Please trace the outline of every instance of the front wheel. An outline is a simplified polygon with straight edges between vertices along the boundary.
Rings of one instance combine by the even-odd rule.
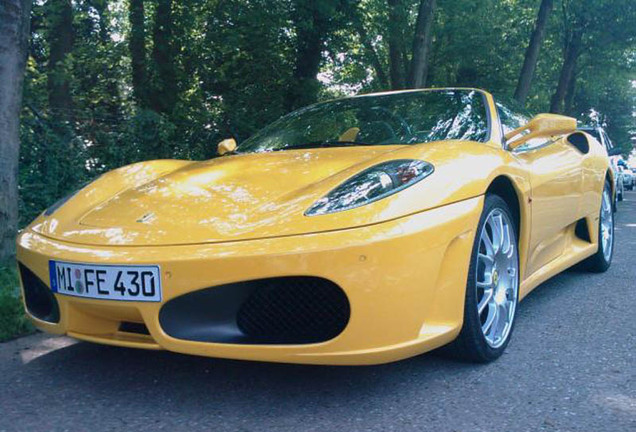
[[[606,181],[602,196],[601,207],[599,218],[598,237],[598,249],[596,253],[584,261],[584,265],[588,271],[599,273],[604,272],[610,267],[613,255],[614,241],[614,215],[611,204],[611,188],[609,182]]]
[[[476,362],[490,362],[501,356],[509,342],[513,329],[518,300],[519,276],[518,244],[516,237],[516,229],[511,212],[503,199],[495,195],[486,195],[484,207],[477,229],[472,252],[466,289],[463,326],[459,336],[449,347],[450,352],[461,359]]]

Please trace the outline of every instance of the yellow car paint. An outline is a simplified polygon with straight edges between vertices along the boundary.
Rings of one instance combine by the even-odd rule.
[[[41,215],[17,237],[18,260],[48,284],[48,260],[53,259],[73,262],[111,264],[156,264],[161,267],[164,296],[160,304],[86,299],[55,294],[61,313],[60,323],[52,324],[29,316],[36,326],[45,331],[100,343],[217,357],[282,362],[325,364],[372,364],[393,361],[425,352],[451,342],[461,330],[468,266],[485,195],[493,183],[504,179],[515,188],[519,210],[520,299],[541,282],[596,252],[601,195],[606,178],[612,179],[606,152],[597,142],[589,137],[590,151],[585,155],[568,143],[566,134],[553,137],[543,146],[523,151],[506,149],[493,97],[484,91],[490,113],[491,135],[487,143],[457,141],[395,146],[328,148],[226,156],[201,162],[167,160],[140,163],[114,170],[80,191],[51,216]],[[290,345],[253,345],[183,341],[165,334],[158,321],[159,310],[168,300],[195,290],[235,282],[290,275],[323,277],[339,285],[348,296],[352,311],[348,325],[340,335],[326,342]],[[309,217],[303,213],[320,197],[365,168],[394,159],[419,159],[432,163],[436,170],[430,177],[390,197],[349,211]],[[151,335],[146,336],[118,331],[120,321],[145,323]],[[587,224],[591,241],[580,240],[574,233],[576,223],[582,219]]]

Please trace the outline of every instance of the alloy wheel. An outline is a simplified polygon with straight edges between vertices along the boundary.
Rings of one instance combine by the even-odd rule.
[[[477,309],[484,337],[489,346],[495,349],[500,347],[504,344],[510,333],[514,319],[517,304],[519,271],[517,247],[514,237],[514,226],[505,212],[498,208],[494,208],[488,215],[481,230],[480,236],[476,270]]]
[[[601,207],[600,221],[601,239],[601,246],[603,249],[603,254],[606,261],[610,261],[613,249],[614,226],[613,219],[613,214],[611,202],[610,193],[606,188],[603,193],[603,197]]]

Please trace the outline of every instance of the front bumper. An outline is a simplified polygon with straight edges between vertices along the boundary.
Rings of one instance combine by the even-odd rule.
[[[482,196],[383,223],[347,230],[305,235],[213,244],[149,247],[110,246],[106,247],[85,246],[50,239],[28,230],[18,237],[18,260],[49,286],[48,261],[52,259],[74,262],[110,264],[159,264],[162,272],[163,300],[160,304],[86,299],[55,294],[59,307],[59,322],[54,324],[29,316],[35,325],[44,331],[99,343],[138,348],[159,349],[204,356],[279,362],[325,364],[376,364],[402,359],[439,347],[453,340],[461,329],[468,267],[474,235],[483,204]],[[247,344],[198,342],[170,337],[161,326],[158,314],[163,304],[179,296],[206,288],[246,281],[286,276],[310,276],[331,280],[346,293],[351,309],[347,326],[338,336],[325,342],[302,344]],[[150,335],[121,331],[121,322],[145,324]]]

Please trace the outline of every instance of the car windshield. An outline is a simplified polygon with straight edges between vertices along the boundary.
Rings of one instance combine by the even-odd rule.
[[[316,104],[288,114],[260,131],[237,147],[239,152],[257,152],[304,148],[367,145],[403,145],[446,140],[467,140],[483,142],[489,138],[489,126],[484,94],[473,90],[429,90],[380,94],[348,98]]]

